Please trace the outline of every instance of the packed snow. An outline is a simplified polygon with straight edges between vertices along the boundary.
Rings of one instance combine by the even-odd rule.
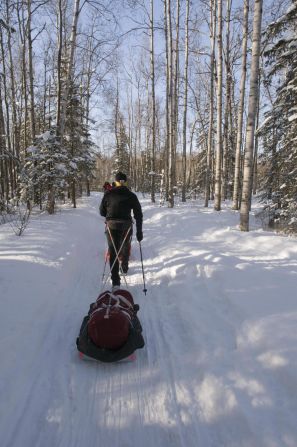
[[[137,352],[136,362],[105,364],[80,360],[75,344],[82,319],[101,290],[105,248],[104,219],[97,213],[102,194],[94,193],[90,197],[81,199],[76,210],[64,205],[55,216],[33,216],[23,236],[16,237],[8,224],[0,226],[0,292],[1,296],[0,337],[0,433],[1,447],[247,447],[297,447],[297,249],[296,238],[283,236],[260,229],[252,217],[251,232],[245,233],[238,230],[238,213],[225,206],[220,213],[197,202],[190,202],[171,209],[151,204],[148,198],[139,196],[144,212],[144,238],[142,245],[148,294],[144,296],[138,243],[134,241],[127,280],[129,289],[140,306],[139,317],[144,329],[145,347]]]

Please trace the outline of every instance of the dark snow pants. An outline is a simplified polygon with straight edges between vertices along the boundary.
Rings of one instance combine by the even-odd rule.
[[[112,284],[113,286],[120,285],[119,265],[118,256],[121,261],[124,273],[126,273],[128,266],[132,234],[132,222],[130,221],[110,220],[106,222],[106,234],[110,259],[110,264]],[[119,256],[116,255],[115,248]],[[125,238],[123,246],[122,245]]]

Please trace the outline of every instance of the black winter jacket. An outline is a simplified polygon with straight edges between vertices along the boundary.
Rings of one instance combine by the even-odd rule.
[[[133,214],[136,221],[136,227],[137,231],[142,231],[142,226],[143,216],[141,206],[138,199],[136,195],[132,192],[125,186],[119,186],[105,193],[100,206],[100,215],[106,217],[106,221],[113,220],[123,220],[132,221],[131,212],[133,209]]]

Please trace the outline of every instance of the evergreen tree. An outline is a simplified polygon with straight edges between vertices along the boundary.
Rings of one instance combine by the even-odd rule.
[[[27,201],[32,201],[34,197],[38,196],[39,203],[41,208],[44,201],[47,201],[47,209],[50,214],[54,213],[55,209],[55,199],[63,195],[66,184],[66,180],[68,173],[67,169],[68,159],[67,151],[60,143],[57,139],[55,129],[52,129],[35,138],[35,144],[27,148],[27,153],[26,162],[23,170],[21,174],[21,197]]]
[[[267,64],[270,70],[267,77],[269,83],[275,80],[278,82],[276,93],[271,110],[266,113],[265,120],[259,131],[263,139],[264,152],[262,162],[268,171],[262,185],[265,198],[277,197],[281,210],[280,214],[285,217],[297,217],[297,89],[297,4],[294,0],[291,6],[283,16],[269,26],[266,32],[267,39],[271,42],[265,53]]]
[[[119,111],[116,118],[117,122],[115,127],[116,147],[114,153],[114,165],[113,163],[114,170],[113,174],[119,171],[126,173],[129,176],[130,168],[129,158],[128,143],[128,138],[126,129],[123,117]]]
[[[85,110],[83,105],[82,96],[79,91],[79,87],[72,82],[69,89],[68,106],[66,115],[64,141],[64,146],[66,147],[68,155],[68,177],[69,191],[72,201],[73,207],[76,208],[77,187],[82,192],[82,182],[86,181],[87,186],[92,176],[92,170],[95,166],[95,160],[92,151],[93,144],[90,138],[88,127],[85,123]],[[89,195],[89,188],[87,187],[88,193]]]

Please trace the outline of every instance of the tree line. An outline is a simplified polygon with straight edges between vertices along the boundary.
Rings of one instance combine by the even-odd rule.
[[[91,136],[93,119],[91,115],[92,98],[102,85],[104,78],[113,66],[112,50],[118,47],[118,39],[114,32],[116,27],[106,23],[113,21],[113,12],[99,2],[94,2],[59,0],[6,0],[1,3],[0,38],[1,53],[0,58],[1,75],[0,82],[0,209],[6,209],[11,202],[25,202],[29,206],[39,205],[41,209],[45,206],[49,213],[54,213],[57,199],[69,198],[76,208],[76,197],[84,190],[89,194],[95,163],[95,152],[96,146]],[[79,28],[79,19],[84,13],[86,17]],[[104,38],[108,27],[109,41]]]
[[[297,218],[296,203],[297,194],[296,137],[297,104],[296,45],[297,1],[261,0],[243,0],[241,6],[231,0],[154,0],[90,1],[76,0],[5,0],[0,13],[1,74],[0,83],[0,206],[5,207],[12,199],[25,200],[54,212],[56,199],[69,198],[76,207],[76,197],[96,183],[102,184],[106,176],[119,169],[126,171],[135,190],[149,192],[153,203],[160,188],[168,205],[174,207],[177,189],[185,202],[194,193],[204,196],[204,205],[219,211],[224,200],[231,200],[233,209],[240,211],[240,228],[246,232],[249,228],[249,213],[253,194],[266,201],[273,210],[273,221],[282,220],[294,227]],[[94,181],[95,162],[101,175]]]

